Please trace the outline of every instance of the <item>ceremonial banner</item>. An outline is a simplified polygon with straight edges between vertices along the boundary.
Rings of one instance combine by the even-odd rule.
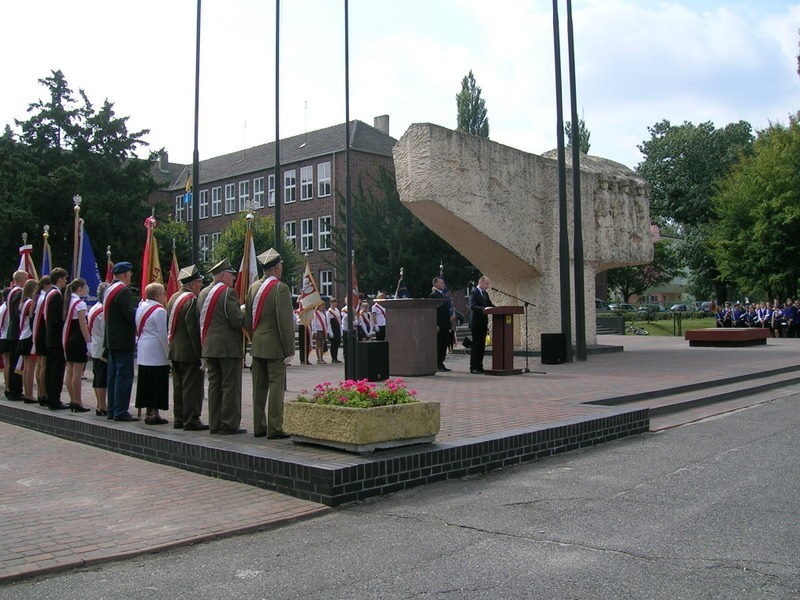
[[[235,289],[240,300],[244,302],[249,286],[258,279],[257,261],[253,239],[251,230],[249,224],[245,236],[243,255],[235,285]]]
[[[141,287],[141,296],[144,300],[146,296],[145,289],[148,284],[154,282],[163,283],[160,261],[158,251],[158,246],[157,241],[154,235],[154,229],[157,223],[155,217],[151,216],[144,220],[144,225],[147,230],[147,236],[143,256]]]
[[[179,273],[179,267],[175,251],[173,248],[172,259],[168,280],[166,288],[166,294],[168,299],[171,298],[174,293],[178,291],[180,284],[178,279]]]
[[[301,292],[298,298],[298,307],[297,312],[299,316],[299,321],[305,325],[309,324],[313,318],[314,310],[317,306],[324,304],[319,292],[316,282],[311,271],[309,263],[307,259],[301,285]]]
[[[49,275],[52,267],[52,255],[48,240],[49,235],[46,231],[44,235],[43,252],[42,259],[41,276]],[[45,226],[46,230],[49,229],[49,226]]]
[[[29,244],[25,244],[19,248],[20,260],[18,270],[25,271],[28,275],[29,279],[34,279],[38,280],[38,275],[31,256],[33,246]]]
[[[84,220],[79,218],[79,230],[78,256],[76,262],[79,268],[79,272],[77,276],[86,280],[89,291],[88,299],[91,301],[97,301],[96,293],[100,280],[100,276],[98,268],[88,235],[85,228]]]

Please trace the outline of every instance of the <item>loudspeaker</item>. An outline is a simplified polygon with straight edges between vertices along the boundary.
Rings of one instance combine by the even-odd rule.
[[[543,333],[541,336],[541,360],[542,364],[561,364],[566,362],[567,358],[567,347],[565,334],[561,333]]]
[[[385,381],[389,376],[389,359],[388,342],[384,341],[355,342],[355,380],[366,379],[369,381]]]

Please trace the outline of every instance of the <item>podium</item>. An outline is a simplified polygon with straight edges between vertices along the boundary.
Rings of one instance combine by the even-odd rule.
[[[436,340],[436,308],[445,300],[433,299],[406,299],[383,300],[382,304],[387,310],[386,341],[388,345],[389,371],[392,376],[415,376],[434,375],[437,371]]]
[[[485,309],[486,314],[492,315],[492,368],[484,371],[488,375],[512,375],[522,373],[522,369],[514,369],[513,364],[513,315],[523,313],[523,306],[498,306]]]

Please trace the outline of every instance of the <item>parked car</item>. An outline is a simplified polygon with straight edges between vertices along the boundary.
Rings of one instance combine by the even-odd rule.
[[[688,306],[685,304],[680,303],[682,304],[675,304],[671,306],[670,311],[675,312],[688,312],[689,310]]]
[[[608,304],[604,301],[596,298],[595,303],[596,307],[595,305],[597,311],[604,311],[609,309]]]
[[[640,305],[637,309],[638,312],[665,312],[666,308],[660,304],[646,304],[644,305]]]
[[[613,311],[620,312],[632,312],[637,309],[631,304],[627,303],[613,303],[608,305],[608,309]]]

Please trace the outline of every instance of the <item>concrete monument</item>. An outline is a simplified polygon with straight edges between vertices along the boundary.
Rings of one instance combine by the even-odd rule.
[[[520,151],[493,141],[430,124],[412,124],[394,148],[394,162],[400,199],[409,210],[493,280],[493,286],[536,304],[528,314],[529,347],[540,349],[541,333],[560,333],[558,171],[554,152],[541,156]],[[648,186],[645,180],[623,165],[603,158],[583,155],[580,162],[585,273],[586,340],[589,345],[596,343],[595,308],[595,275],[607,269],[649,263],[654,255],[650,227]],[[492,291],[494,304],[518,304],[514,300]],[[524,323],[519,319],[515,339],[523,346]],[[571,176],[568,171],[568,203],[572,205]],[[573,223],[570,210],[570,254],[572,250]]]

